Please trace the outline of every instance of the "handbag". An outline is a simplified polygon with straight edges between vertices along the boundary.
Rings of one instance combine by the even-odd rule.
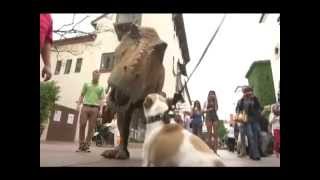
[[[241,112],[236,114],[236,116],[235,121],[238,122],[242,123],[246,123],[248,119],[247,115],[248,114],[244,112],[246,111],[241,111]]]

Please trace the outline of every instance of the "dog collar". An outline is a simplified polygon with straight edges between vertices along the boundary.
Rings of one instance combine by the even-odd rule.
[[[147,124],[148,124],[158,121],[163,120],[163,117],[165,116],[161,115],[155,115],[157,116],[152,116],[148,118]]]
[[[158,115],[149,117],[149,118],[147,122],[147,124],[148,124],[158,121],[162,120],[163,122],[167,124],[168,123],[169,123],[171,118],[175,118],[175,113],[172,111],[170,110],[168,111],[163,114]]]

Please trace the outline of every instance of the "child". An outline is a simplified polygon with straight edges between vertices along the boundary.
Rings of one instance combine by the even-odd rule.
[[[271,127],[274,139],[274,150],[277,158],[279,158],[280,154],[280,105],[281,104],[277,103],[273,105],[272,104],[270,118]]]

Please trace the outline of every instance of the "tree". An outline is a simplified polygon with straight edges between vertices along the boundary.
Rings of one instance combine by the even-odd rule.
[[[56,85],[56,82],[54,81],[50,81],[52,82],[40,82],[40,125],[48,120],[50,112],[53,110],[55,102],[59,99],[59,97],[58,95],[60,91],[60,87]]]

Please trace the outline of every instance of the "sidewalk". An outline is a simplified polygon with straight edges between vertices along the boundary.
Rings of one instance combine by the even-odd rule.
[[[129,144],[129,150],[131,156],[129,160],[116,160],[106,159],[100,155],[104,150],[113,148],[111,146],[103,147],[96,147],[93,143],[90,153],[76,153],[77,145],[76,143],[64,142],[40,142],[40,167],[57,167],[66,166],[79,167],[83,166],[90,167],[140,167],[142,163],[142,144],[135,143]],[[254,161],[248,158],[249,157],[239,158],[237,157],[236,153],[232,153],[226,150],[218,150],[218,153],[221,157],[226,166],[231,167],[280,167],[280,160],[273,155],[265,158],[263,158],[259,161]]]

